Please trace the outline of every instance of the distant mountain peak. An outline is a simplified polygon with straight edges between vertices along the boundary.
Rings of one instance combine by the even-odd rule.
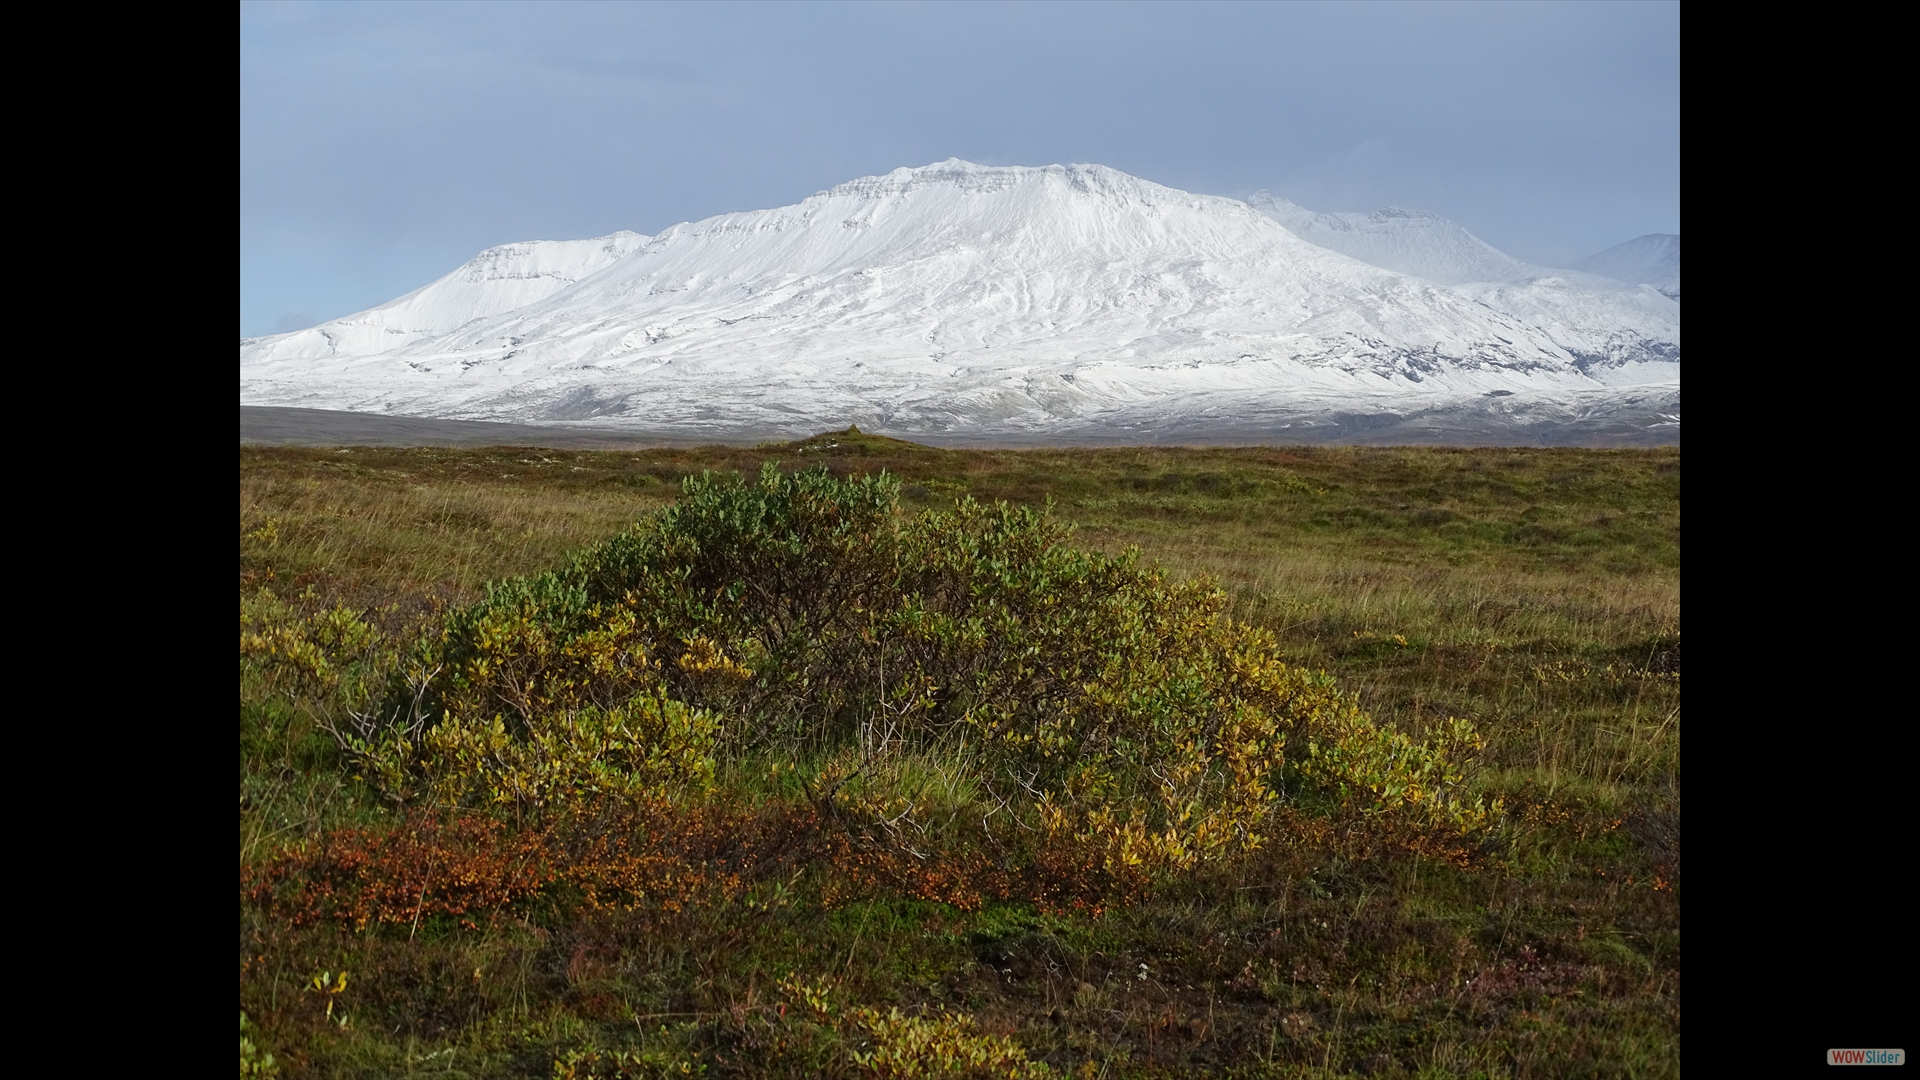
[[[1569,268],[1629,283],[1648,284],[1678,301],[1680,293],[1680,236],[1676,234],[1647,234],[1619,244],[1571,264]]]
[[[1390,206],[1364,213],[1317,213],[1262,190],[1248,200],[1250,204],[1305,240],[1373,265],[1448,285],[1482,282],[1509,282],[1531,279],[1547,272],[1502,253],[1458,224],[1431,211]]]

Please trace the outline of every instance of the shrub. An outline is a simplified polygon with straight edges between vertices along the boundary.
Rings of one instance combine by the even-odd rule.
[[[869,1049],[852,1051],[850,1058],[866,1075],[889,1080],[928,1080],[951,1077],[1005,1078],[1009,1080],[1037,1080],[1058,1075],[1050,1066],[1029,1060],[1026,1050],[1008,1038],[980,1033],[972,1016],[942,1012],[924,1016],[903,1015],[896,1007],[884,1013],[864,1007],[855,1011],[854,1019],[866,1032]]]
[[[654,1049],[630,1050],[607,1050],[595,1048],[570,1050],[555,1059],[551,1076],[553,1080],[647,1080],[705,1075],[705,1067],[683,1056]]]
[[[357,612],[345,606],[315,607],[311,591],[290,603],[266,588],[240,600],[240,656],[243,694],[252,686],[288,701],[343,741],[356,729],[355,718],[383,697],[395,697],[394,675],[401,670],[402,644],[379,628],[370,612]]]
[[[246,1013],[243,1009],[240,1014],[240,1062],[239,1073],[242,1080],[269,1080],[279,1075],[279,1066],[272,1054],[264,1052],[257,1047],[248,1034],[252,1027]]]
[[[492,913],[553,901],[576,907],[666,912],[730,902],[759,880],[792,873],[792,864],[816,853],[817,817],[804,807],[774,806],[742,810],[714,802],[685,807],[663,800],[587,799],[516,825],[484,813],[417,809],[384,826],[336,828],[242,870],[242,900],[295,926],[329,923],[363,929],[382,923],[406,926],[436,919],[474,928]]]
[[[1479,744],[1471,726],[1456,720],[1428,743],[1377,727],[1327,677],[1283,663],[1271,635],[1223,618],[1224,595],[1209,581],[1172,582],[1161,570],[1068,547],[1069,528],[1032,509],[961,501],[953,511],[902,516],[892,477],[837,479],[821,469],[786,474],[769,465],[754,482],[733,474],[690,479],[681,502],[549,573],[495,584],[481,602],[454,614],[411,664],[419,678],[392,682],[379,729],[353,745],[372,776],[396,796],[541,807],[577,794],[707,787],[717,761],[763,751],[818,763],[808,789],[821,806],[859,819],[926,828],[929,803],[901,778],[908,758],[964,763],[979,799],[1064,848],[1091,850],[1109,875],[1147,876],[1260,846],[1270,810],[1288,792],[1354,811],[1470,831],[1487,824],[1489,808],[1458,799],[1463,764]]]
[[[780,1008],[781,1026],[792,1029],[811,1028],[813,1037],[790,1040],[828,1048],[828,1059],[841,1058],[858,1070],[859,1075],[886,1080],[1042,1080],[1060,1074],[1045,1063],[1030,1060],[1025,1049],[1010,1038],[980,1032],[973,1016],[943,1010],[911,1015],[897,1008],[843,1007],[837,1000],[837,986],[825,976],[807,981],[794,974],[780,980],[777,987],[794,1009]]]
[[[710,790],[714,776],[712,745],[718,726],[713,715],[657,694],[641,693],[611,710],[594,706],[542,713],[516,737],[498,715],[489,721],[451,713],[414,743],[390,738],[365,756],[384,775],[397,777],[413,757],[433,801],[439,805],[492,804],[532,810],[593,795],[643,794],[685,789]]]

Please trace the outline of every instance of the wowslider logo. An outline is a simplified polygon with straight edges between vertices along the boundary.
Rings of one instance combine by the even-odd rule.
[[[1904,1049],[1828,1049],[1827,1060],[1829,1065],[1905,1065]]]

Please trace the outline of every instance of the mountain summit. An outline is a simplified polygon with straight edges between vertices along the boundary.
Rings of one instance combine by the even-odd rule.
[[[844,183],[788,207],[724,215],[646,235],[504,245],[397,301],[313,328],[241,343],[241,403],[538,422],[581,421],[651,430],[799,433],[856,422],[867,431],[991,439],[1155,438],[1256,429],[1301,435],[1328,416],[1411,414],[1526,399],[1581,416],[1625,397],[1678,415],[1678,305],[1650,289],[1558,271],[1498,279],[1384,266],[1322,241],[1310,212],[1176,191],[1102,166],[989,167],[953,160]],[[1484,245],[1486,266],[1525,266]]]

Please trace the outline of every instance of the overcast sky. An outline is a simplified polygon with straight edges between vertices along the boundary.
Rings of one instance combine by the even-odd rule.
[[[1191,192],[1243,197],[1264,188],[1314,210],[1429,209],[1456,220],[1496,247],[1529,261],[1559,265],[1640,234],[1679,231],[1679,11],[1677,3],[1318,4],[969,3],[945,4],[242,3],[240,15],[240,324],[243,337],[299,328],[383,302],[427,283],[494,243],[659,230],[717,214],[785,205],[855,177],[957,157],[982,164],[1098,163]]]

